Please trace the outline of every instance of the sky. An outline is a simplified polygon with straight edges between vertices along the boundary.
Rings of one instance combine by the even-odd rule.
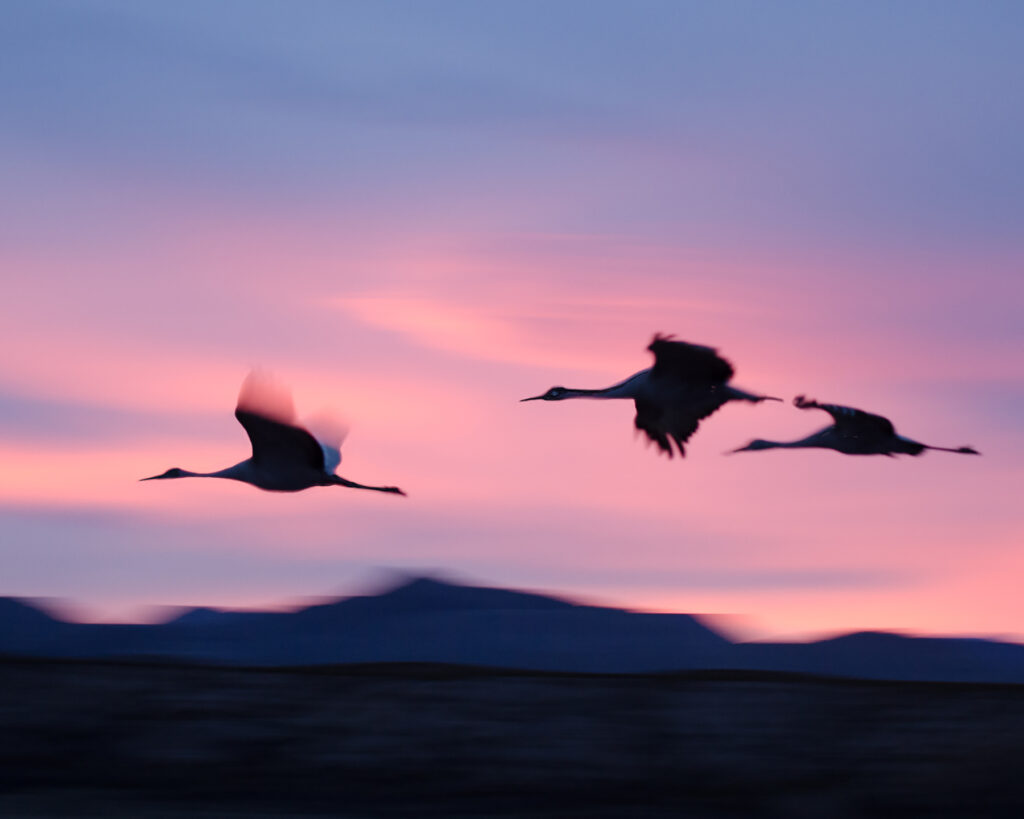
[[[1024,639],[1024,510],[1024,230],[1024,6],[1015,2],[834,2],[531,0],[302,1],[7,0],[0,29],[0,346],[0,595],[70,599],[83,619],[145,619],[152,605],[278,606],[315,596],[357,593],[383,578],[424,573],[650,611],[727,613],[738,636],[804,638],[863,628]],[[233,481],[137,481],[173,466],[211,472],[248,456],[248,440],[232,415],[241,380],[258,367],[291,386],[300,417],[333,411],[350,426],[339,474],[361,483],[401,485],[408,498],[331,487],[274,495]],[[788,399],[783,404],[729,405],[702,423],[683,460],[662,458],[633,435],[631,401],[518,402],[554,386],[606,387],[651,364],[646,347],[655,331],[715,347],[736,366],[736,386]],[[792,407],[797,393],[890,416],[901,434],[939,446],[974,445],[984,457],[853,458],[822,450],[722,454],[755,438],[798,439],[824,426],[828,416]]]

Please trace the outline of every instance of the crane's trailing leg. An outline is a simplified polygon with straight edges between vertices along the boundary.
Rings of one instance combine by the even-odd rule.
[[[386,487],[363,485],[343,478],[337,475],[331,475],[330,485],[338,485],[353,488],[371,490],[402,495],[404,496],[407,494],[398,487]]]

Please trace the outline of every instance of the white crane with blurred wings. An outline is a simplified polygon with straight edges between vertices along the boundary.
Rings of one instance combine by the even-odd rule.
[[[573,398],[617,399],[633,399],[636,407],[635,426],[671,458],[674,454],[673,443],[680,456],[685,456],[684,444],[697,429],[700,421],[731,401],[761,402],[767,400],[778,401],[782,399],[750,393],[727,384],[734,374],[733,366],[712,348],[675,340],[670,336],[656,335],[647,349],[655,356],[654,367],[639,372],[622,382],[604,389],[577,389],[555,386],[542,395],[520,400],[525,401],[541,400],[555,401]]]
[[[340,447],[346,431],[338,425],[324,424],[326,431],[318,438],[304,427],[295,423],[293,403],[288,391],[259,372],[253,372],[243,381],[234,415],[249,436],[253,455],[242,462],[215,472],[205,473],[192,472],[175,467],[162,474],[142,479],[147,480],[193,477],[224,478],[248,483],[268,491],[293,492],[316,486],[342,486],[405,495],[398,487],[369,486],[350,481],[333,473],[341,461]]]

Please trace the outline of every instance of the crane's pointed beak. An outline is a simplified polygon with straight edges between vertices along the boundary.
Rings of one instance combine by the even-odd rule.
[[[521,399],[520,398],[520,402],[523,402],[537,400],[541,400],[543,397],[543,395],[539,396],[537,396]]]
[[[140,479],[139,478],[140,483],[142,481],[147,481],[157,479],[158,479],[164,476],[161,475],[156,475],[158,476],[153,476]]]

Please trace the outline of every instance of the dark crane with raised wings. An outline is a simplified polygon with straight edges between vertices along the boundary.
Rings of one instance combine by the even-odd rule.
[[[635,426],[671,458],[676,450],[680,456],[685,456],[684,445],[697,429],[700,421],[731,401],[759,402],[782,399],[746,392],[728,384],[734,373],[731,363],[719,356],[715,348],[675,340],[658,334],[647,348],[655,358],[653,367],[637,373],[620,383],[604,389],[575,389],[555,386],[542,395],[521,400],[558,401],[573,398],[616,399],[633,399],[636,407]]]
[[[294,422],[294,410],[289,392],[255,371],[243,382],[234,415],[249,436],[253,455],[244,461],[216,472],[200,473],[174,468],[145,480],[197,477],[224,478],[248,483],[268,491],[293,492],[316,486],[342,486],[405,495],[399,488],[363,485],[343,478],[333,473],[341,461],[340,447],[345,431],[337,425],[318,440],[310,431]]]
[[[920,455],[927,450],[933,450],[976,455],[981,454],[970,447],[949,448],[926,445],[897,434],[893,424],[887,418],[857,409],[838,405],[818,403],[801,395],[794,399],[794,405],[801,409],[819,409],[829,413],[834,420],[833,424],[805,438],[790,442],[778,442],[760,439],[754,440],[733,452],[754,451],[776,448],[824,448],[850,455],[884,455],[892,457],[896,454]]]

